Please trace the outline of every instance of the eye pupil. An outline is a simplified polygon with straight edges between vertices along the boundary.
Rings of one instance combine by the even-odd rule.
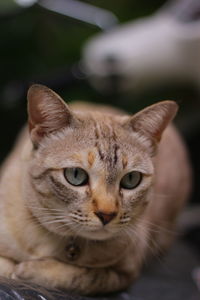
[[[67,168],[65,169],[64,170],[64,176],[68,183],[75,186],[82,186],[87,184],[88,182],[88,175],[86,171],[81,168]]]
[[[137,187],[140,183],[142,179],[142,174],[140,172],[136,171],[134,171],[127,173],[121,180],[120,185],[122,188],[127,189],[133,189]]]
[[[78,172],[77,168],[75,168],[74,171],[74,177],[77,178]]]

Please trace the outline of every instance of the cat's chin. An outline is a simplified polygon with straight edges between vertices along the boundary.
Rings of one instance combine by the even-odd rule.
[[[105,228],[105,227],[93,230],[82,229],[82,230],[79,229],[77,233],[76,230],[73,229],[68,227],[67,230],[65,228],[61,228],[59,231],[55,230],[54,226],[50,226],[47,228],[45,228],[49,231],[57,235],[65,237],[73,235],[78,236],[85,239],[96,240],[107,240],[112,238],[116,236],[116,231],[115,233],[110,230],[107,228]]]
[[[109,231],[105,228],[102,228],[102,229],[91,231],[87,230],[89,231],[81,231],[81,232],[79,231],[78,235],[82,237],[83,238],[93,240],[107,240],[112,238],[117,235]]]

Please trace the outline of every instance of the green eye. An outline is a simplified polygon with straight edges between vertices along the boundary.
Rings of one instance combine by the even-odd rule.
[[[120,185],[122,188],[127,189],[133,189],[137,187],[140,183],[142,179],[142,173],[141,173],[137,171],[133,171],[128,173],[121,179]]]
[[[78,186],[86,185],[88,182],[88,175],[85,170],[84,170],[81,168],[68,168],[64,169],[64,174],[65,178],[71,185]]]

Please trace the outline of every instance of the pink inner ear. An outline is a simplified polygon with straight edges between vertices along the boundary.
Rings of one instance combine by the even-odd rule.
[[[176,103],[172,101],[163,101],[148,107],[143,110],[132,117],[131,121],[132,127],[134,130],[140,132],[145,135],[157,141],[161,139],[162,134],[164,130],[174,117],[177,111],[178,107]]]
[[[31,104],[33,103],[30,103],[29,108],[29,130],[32,130],[36,125],[37,123],[38,125],[41,124],[43,121],[44,123],[44,117],[43,117],[41,112],[38,108],[37,106],[33,105]],[[34,104],[36,104],[35,102]]]
[[[28,102],[29,124],[29,129],[31,134],[31,138],[34,144],[36,144],[40,141],[43,136],[48,134],[54,131],[57,131],[66,126],[73,120],[71,112],[65,103],[58,95],[48,88],[40,85],[33,85],[28,92]]]
[[[29,123],[29,129],[31,130],[38,124],[40,124],[44,122],[43,110],[44,112],[45,110],[45,103],[48,103],[48,98],[51,98],[47,95],[52,93],[52,91],[46,87],[39,85],[35,85],[31,86],[28,92],[28,103]]]

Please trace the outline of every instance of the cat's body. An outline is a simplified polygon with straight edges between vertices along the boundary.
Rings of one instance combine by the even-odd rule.
[[[1,169],[0,198],[0,275],[28,280],[45,285],[69,289],[86,294],[116,291],[128,286],[139,273],[143,262],[150,254],[165,250],[174,236],[172,232],[176,217],[187,198],[190,188],[190,169],[182,142],[172,125],[168,126],[156,151],[156,145],[163,131],[176,112],[176,105],[168,100],[162,105],[156,105],[131,118],[115,110],[95,107],[74,105],[75,113],[71,112],[55,94],[47,88],[36,85],[29,92],[29,116],[30,138],[26,128],[22,134],[15,148]],[[76,179],[70,168],[76,168]],[[75,185],[73,180],[79,180],[82,184]],[[124,179],[125,175],[134,171],[134,173]],[[87,171],[87,175],[79,169]]]

